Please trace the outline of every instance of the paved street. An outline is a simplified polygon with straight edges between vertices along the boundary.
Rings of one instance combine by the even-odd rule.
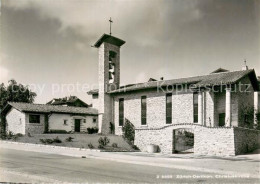
[[[78,158],[53,154],[42,153],[8,149],[4,148],[0,148],[0,181],[3,182],[85,182],[98,182],[105,183],[103,182],[136,183],[200,183],[259,183],[259,179],[255,178],[215,178],[218,177],[223,177],[226,175],[218,175],[205,172],[200,172],[192,171],[170,168],[166,168],[153,166],[132,164],[128,163],[122,163],[98,159],[84,158]],[[179,177],[186,177],[184,178],[177,178]]]

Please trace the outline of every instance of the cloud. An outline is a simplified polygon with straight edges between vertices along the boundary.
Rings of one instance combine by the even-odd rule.
[[[99,36],[105,32],[109,33],[109,27],[108,20],[110,16],[114,21],[111,32],[117,35],[127,34],[131,41],[144,47],[160,43],[159,40],[164,39],[165,42],[170,41],[166,38],[167,32],[177,32],[182,28],[180,24],[185,24],[191,21],[199,20],[202,16],[202,12],[198,8],[199,2],[195,0],[187,2],[178,0],[174,1],[165,1],[163,2],[158,0],[128,1],[116,0],[100,1],[64,0],[55,0],[57,1],[49,0],[26,0],[20,1],[15,0],[11,1],[4,1],[6,6],[10,8],[23,10],[30,9],[37,9],[37,11],[43,19],[53,18],[58,19],[61,23],[60,31],[62,32],[69,27],[75,29],[80,34],[92,38],[93,42]],[[145,31],[146,37],[142,37]],[[171,24],[174,23],[174,28]],[[152,39],[150,38],[158,38],[156,39]]]
[[[8,78],[9,70],[2,65],[4,64],[2,63],[7,62],[8,56],[6,54],[2,53],[0,53],[0,83],[4,83],[8,82],[9,79]]]
[[[8,75],[9,71],[5,68],[1,66],[0,67],[0,83],[8,83],[6,82],[10,79],[8,79]]]

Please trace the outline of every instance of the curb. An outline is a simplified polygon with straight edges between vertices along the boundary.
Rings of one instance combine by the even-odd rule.
[[[12,144],[21,145],[32,146],[43,147],[47,148],[66,149],[73,150],[82,151],[86,151],[101,152],[105,152],[102,150],[94,149],[78,148],[70,147],[51,145],[38,144],[26,143],[16,142],[10,141],[6,141],[0,140],[0,144],[2,141],[3,143]]]

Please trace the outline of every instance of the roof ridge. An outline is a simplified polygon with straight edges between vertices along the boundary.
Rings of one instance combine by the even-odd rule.
[[[54,106],[59,107],[74,108],[83,108],[87,109],[88,108],[92,108],[90,107],[83,107],[69,106],[56,105],[46,104],[33,103],[25,102],[11,102],[13,101],[7,103],[15,103],[20,104],[18,103],[23,104],[37,105],[48,106],[52,106],[53,107]]]
[[[149,83],[159,82],[166,81],[177,80],[182,79],[193,78],[205,76],[216,75],[220,75],[224,73],[228,73],[241,72],[246,72],[246,71],[250,72],[254,70],[255,69],[249,69],[247,70],[243,70],[229,71],[218,73],[213,73],[202,75],[192,76],[186,77],[176,78],[164,80],[152,81],[148,82],[147,80],[146,82],[133,84],[134,85]]]

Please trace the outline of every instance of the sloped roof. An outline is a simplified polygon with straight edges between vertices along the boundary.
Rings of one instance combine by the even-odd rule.
[[[23,112],[30,112],[49,113],[62,113],[75,114],[94,115],[98,115],[98,110],[94,108],[77,107],[65,106],[55,105],[37,104],[26,103],[16,102],[8,102],[8,106],[14,107],[16,109]]]
[[[97,94],[99,93],[99,89],[94,89],[89,91],[86,93],[90,95]]]
[[[169,80],[155,81],[140,83],[128,86],[121,86],[119,89],[108,92],[109,94],[117,93],[134,91],[148,89],[157,88],[158,86],[162,87],[176,85],[188,84],[192,84],[193,89],[194,88],[205,87],[207,86],[233,84],[237,83],[239,80],[248,75],[252,83],[254,90],[258,91],[259,89],[258,85],[257,84],[257,79],[255,73],[256,72],[253,69],[249,70],[245,70],[229,72],[212,73],[208,75],[197,76],[193,77],[182,78]],[[92,92],[98,93],[98,89],[94,89],[96,90],[92,90]],[[89,92],[88,92],[88,94],[93,94]]]
[[[56,105],[63,105],[67,104],[69,106],[74,106],[70,104],[73,104],[78,101],[86,107],[88,107],[88,104],[87,104],[83,101],[77,97],[75,96],[68,96],[70,97],[59,98],[55,98],[45,104]]]
[[[215,73],[228,72],[229,70],[221,68],[219,68],[217,69],[212,72],[211,73],[211,74]]]
[[[98,48],[103,42],[105,42],[116,45],[120,47],[121,46],[126,42],[118,38],[107,34],[103,34],[99,40],[94,44],[94,47]]]

